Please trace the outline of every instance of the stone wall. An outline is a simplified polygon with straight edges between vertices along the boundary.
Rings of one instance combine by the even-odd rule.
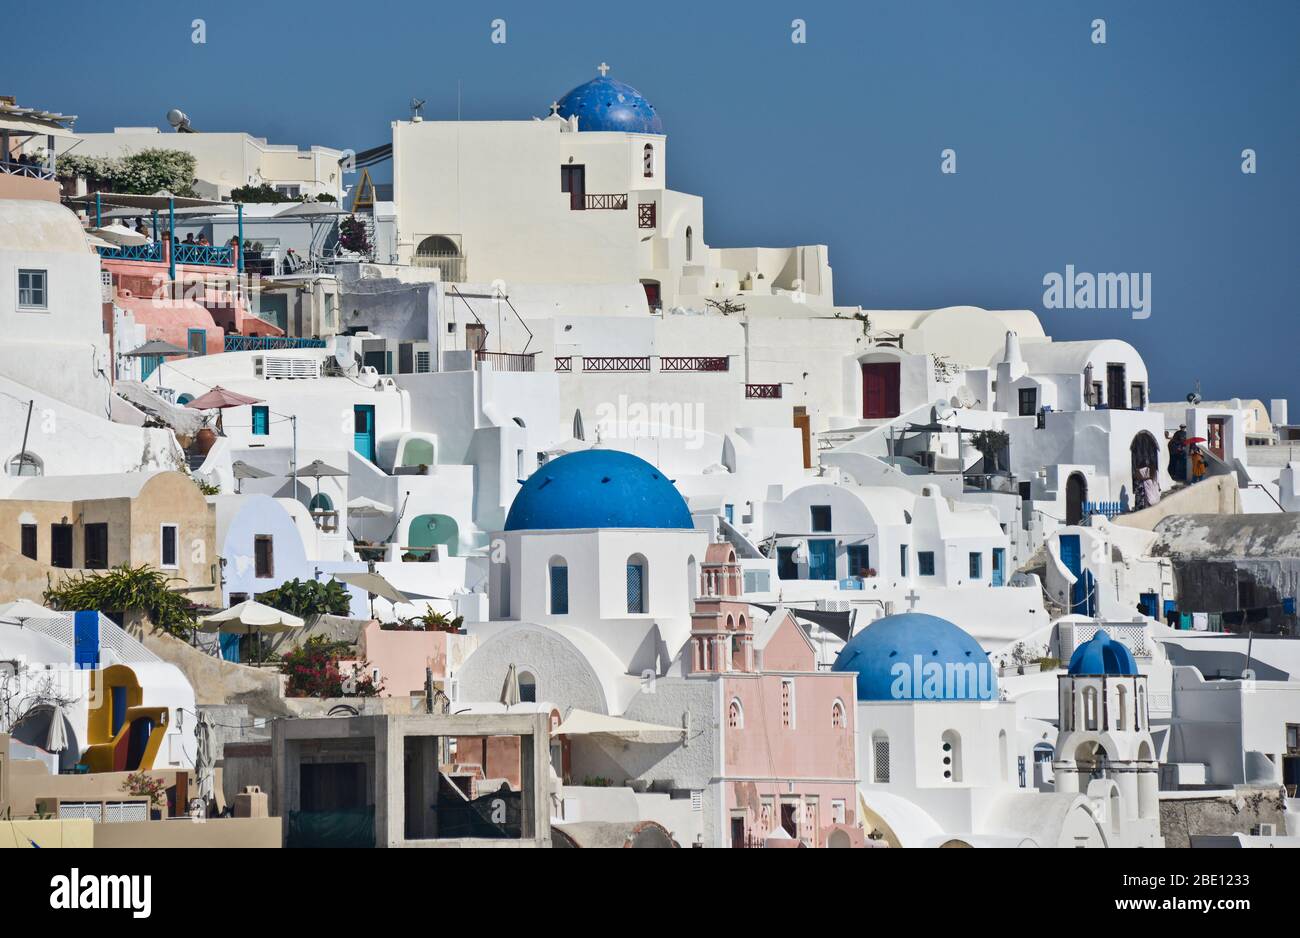
[[[1197,836],[1229,836],[1235,833],[1249,834],[1259,823],[1273,823],[1278,834],[1286,833],[1284,813],[1286,802],[1282,788],[1239,786],[1231,793],[1209,793],[1203,798],[1162,798],[1160,805],[1161,832],[1167,848],[1186,848],[1191,846],[1190,838]]]

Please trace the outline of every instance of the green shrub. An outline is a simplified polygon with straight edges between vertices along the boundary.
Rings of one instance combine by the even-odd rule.
[[[314,580],[301,580],[294,578],[271,590],[255,595],[258,601],[284,612],[304,618],[328,614],[342,616],[349,615],[351,606],[351,595],[341,583],[332,579],[326,582]]]
[[[146,612],[155,626],[172,635],[188,639],[195,625],[194,604],[171,588],[172,579],[145,564],[135,567],[122,565],[101,573],[87,574],[80,572],[47,589],[43,595],[44,603],[62,611],[94,610],[109,613]]]

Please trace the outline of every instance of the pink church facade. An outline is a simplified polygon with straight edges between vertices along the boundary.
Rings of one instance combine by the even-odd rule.
[[[781,606],[755,627],[748,604],[741,601],[741,573],[732,548],[725,544],[710,545],[702,569],[700,598],[696,600],[690,650],[693,675],[715,675],[720,684],[721,772],[727,843],[731,846],[828,846],[833,840],[844,845],[861,841],[856,835],[857,800],[855,702],[855,675],[818,671],[814,646],[792,614]]]

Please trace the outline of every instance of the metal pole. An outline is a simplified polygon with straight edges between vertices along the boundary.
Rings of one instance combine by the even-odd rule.
[[[29,408],[24,431],[22,447],[19,458],[17,475],[23,475],[23,469],[25,465],[26,449],[31,418],[34,406],[34,399],[29,401]]]
[[[96,226],[97,228],[102,226],[101,215],[101,194],[98,190],[95,194],[95,198]]]
[[[175,225],[174,198],[169,197],[169,215],[168,219],[169,231],[169,277],[172,283],[173,293],[174,294],[176,272],[175,251]]]
[[[237,203],[238,219],[238,242],[236,250],[238,261],[238,272],[242,273],[244,269],[243,245],[244,241],[243,216],[243,207],[242,203]]]
[[[298,458],[297,445],[296,414],[290,417],[291,420],[293,445],[291,473],[292,474],[293,496],[296,500],[299,499],[297,488],[297,476]]]

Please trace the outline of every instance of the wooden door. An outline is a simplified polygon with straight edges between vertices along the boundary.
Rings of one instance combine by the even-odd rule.
[[[1109,409],[1127,409],[1127,389],[1126,370],[1123,364],[1110,363],[1107,367],[1107,405]]]
[[[862,363],[863,399],[863,417],[868,419],[889,418],[898,416],[900,412],[900,364],[896,362]]]

